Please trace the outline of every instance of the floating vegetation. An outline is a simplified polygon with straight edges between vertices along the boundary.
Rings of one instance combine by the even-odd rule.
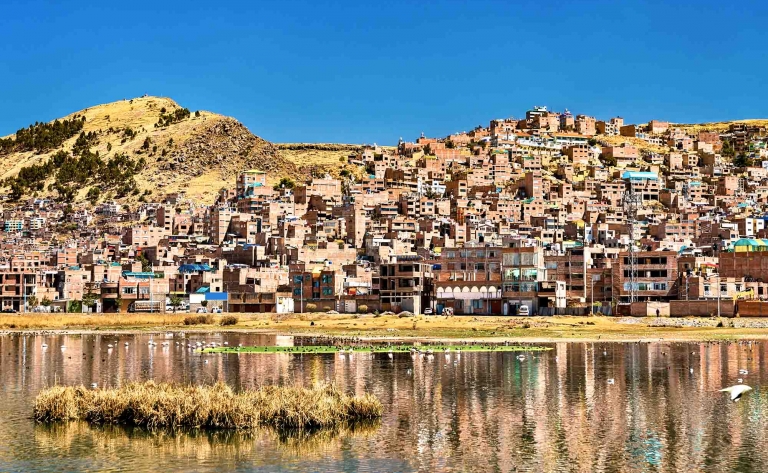
[[[248,353],[271,354],[281,353],[298,354],[323,354],[346,353],[419,353],[484,352],[509,352],[532,351],[542,351],[551,349],[546,347],[496,344],[469,344],[465,345],[394,345],[356,346],[344,347],[327,345],[281,346],[224,347],[213,347],[200,349],[204,353]]]
[[[102,390],[91,390],[84,387],[71,387],[55,386],[41,391],[34,401],[33,416],[39,422],[81,420],[94,424],[118,424],[152,429],[163,428],[247,429],[265,426],[281,429],[309,429],[332,428],[348,423],[381,418],[382,404],[374,395],[367,393],[360,396],[349,396],[333,385],[317,385],[311,388],[270,386],[236,393],[224,383],[207,386],[186,386],[148,381],[141,383],[132,383],[121,388]]]

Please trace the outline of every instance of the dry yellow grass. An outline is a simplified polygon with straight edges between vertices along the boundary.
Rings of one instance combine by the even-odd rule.
[[[142,97],[93,106],[61,118],[68,119],[75,115],[86,116],[83,132],[103,132],[97,145],[92,148],[93,153],[98,151],[101,156],[111,156],[120,152],[133,156],[136,150],[140,148],[147,136],[162,149],[172,138],[175,144],[182,143],[202,128],[226,117],[210,112],[200,111],[200,117],[192,117],[163,128],[154,128],[163,107],[168,114],[181,107],[170,98],[158,97]],[[215,175],[202,177],[201,182],[190,183],[182,179],[176,180],[169,176],[171,182],[163,191],[174,192],[183,189],[187,190],[188,196],[211,202],[223,181]],[[35,154],[34,152],[14,153],[0,160],[0,179],[15,176],[21,168],[48,160],[58,149],[42,154]],[[147,177],[156,175],[157,171],[154,159],[149,159],[147,168],[136,178],[140,190],[157,190],[157,186],[147,181]],[[128,127],[137,132],[137,137],[122,143],[122,133],[104,133],[111,127],[122,130]],[[74,136],[64,143],[64,149],[70,149],[78,136]],[[78,198],[83,199],[88,189],[82,189]]]
[[[698,327],[672,327],[650,326],[653,318],[637,319],[637,323],[623,323],[622,319],[611,317],[535,317],[469,316],[423,316],[400,318],[396,316],[357,316],[349,314],[332,315],[317,313],[284,315],[268,314],[236,314],[239,319],[237,325],[224,327],[220,325],[221,316],[215,317],[212,324],[186,326],[183,321],[186,314],[171,315],[127,314],[88,315],[70,314],[51,316],[37,314],[0,316],[0,328],[8,330],[61,330],[73,332],[84,330],[125,330],[148,331],[174,330],[193,331],[222,331],[339,337],[359,337],[374,340],[499,340],[503,339],[536,343],[555,341],[610,340],[619,341],[649,340],[663,338],[667,340],[690,340],[768,338],[768,328]]]
[[[768,119],[745,119],[743,120],[738,120],[723,122],[715,122],[696,124],[671,124],[673,127],[682,129],[687,133],[695,134],[702,131],[727,132],[731,124],[746,124],[752,126],[768,126]]]
[[[24,330],[29,329],[58,329],[81,328],[147,328],[171,326],[183,326],[186,314],[83,314],[65,313],[63,314],[34,314],[0,315],[0,328]]]
[[[632,137],[600,135],[597,139],[600,143],[611,146],[619,146],[624,143],[637,147],[638,150],[642,152],[657,153],[666,153],[670,149],[667,147],[653,145],[639,138]]]
[[[227,385],[221,382],[211,386],[186,386],[148,381],[141,383],[132,383],[120,388],[103,390],[90,390],[83,387],[54,386],[40,392],[34,401],[33,416],[39,422],[53,422],[81,420],[94,424],[122,424],[152,429],[167,428],[249,429],[264,426],[282,429],[329,428],[352,422],[381,418],[382,403],[369,392],[359,396],[349,396],[333,385],[317,385],[311,388],[268,386],[255,390],[246,390],[236,393]]]

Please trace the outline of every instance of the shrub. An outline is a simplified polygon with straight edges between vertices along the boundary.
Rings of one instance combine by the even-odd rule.
[[[310,303],[305,306],[306,311],[311,312],[313,312],[317,310],[317,306],[314,304]]]
[[[368,306],[366,305],[362,305],[358,306],[358,312],[361,313],[367,313],[368,311]]]
[[[214,324],[214,319],[213,315],[209,314],[203,314],[199,315],[191,315],[184,318],[184,324],[187,325],[210,324]]]
[[[223,326],[236,325],[239,321],[238,317],[231,315],[227,315],[222,317],[220,321],[220,325]]]

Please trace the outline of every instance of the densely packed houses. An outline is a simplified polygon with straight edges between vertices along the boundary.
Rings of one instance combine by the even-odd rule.
[[[191,310],[243,312],[402,312],[446,314],[545,315],[586,313],[660,315],[750,314],[756,301],[768,298],[768,215],[768,139],[765,128],[736,123],[725,129],[705,130],[654,120],[646,124],[626,124],[618,117],[605,120],[535,107],[520,119],[496,119],[485,126],[439,138],[421,136],[413,142],[400,141],[396,147],[369,146],[350,156],[340,179],[309,175],[304,183],[245,169],[230,189],[222,189],[214,205],[203,206],[179,194],[129,210],[115,202],[67,207],[42,198],[17,205],[4,203],[2,257],[0,264],[0,308],[4,311],[86,311],[105,312]]]

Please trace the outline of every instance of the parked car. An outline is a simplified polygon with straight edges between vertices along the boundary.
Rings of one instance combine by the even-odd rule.
[[[529,310],[528,306],[524,305],[522,305],[518,307],[518,310],[517,315],[522,316],[528,316],[529,314]]]
[[[211,312],[214,313],[222,313],[222,309],[219,307],[214,307]]]
[[[431,315],[433,314],[433,310],[430,308],[425,308],[424,311],[424,315]]]
[[[206,308],[204,307],[199,307],[196,312],[199,313],[206,313],[208,312]]]

